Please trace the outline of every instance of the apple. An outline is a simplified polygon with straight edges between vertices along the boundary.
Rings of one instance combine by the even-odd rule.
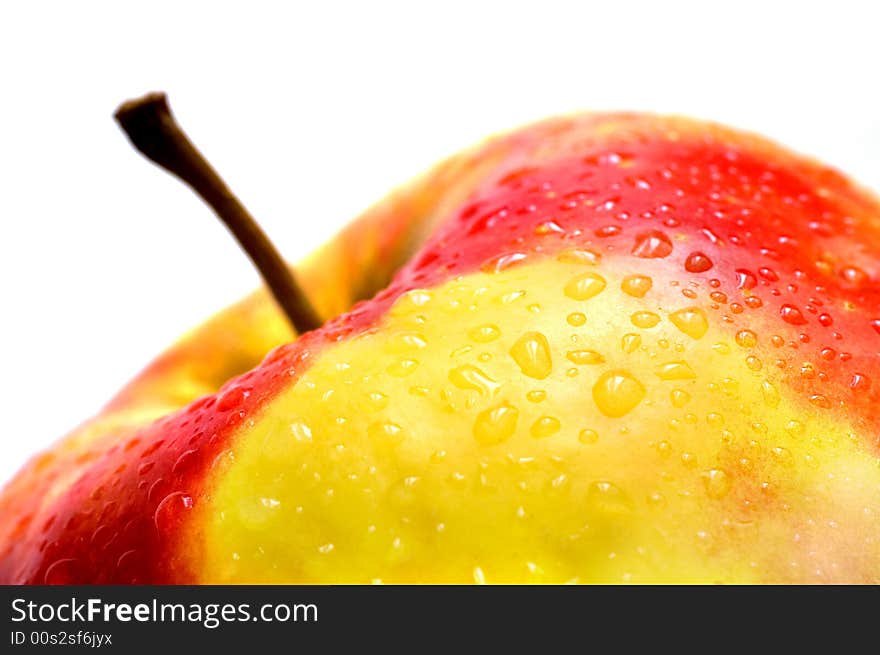
[[[325,324],[297,338],[268,292],[258,291],[192,332],[142,372],[99,414],[27,464],[0,496],[0,583],[562,583],[808,583],[880,581],[880,466],[878,455],[880,355],[880,202],[839,173],[756,136],[687,118],[617,113],[558,117],[502,135],[449,160],[376,206],[296,269],[297,281]]]

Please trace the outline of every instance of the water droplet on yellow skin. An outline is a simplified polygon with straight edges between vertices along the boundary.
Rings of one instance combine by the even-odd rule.
[[[390,337],[388,341],[388,345],[389,351],[397,353],[404,353],[425,348],[427,344],[425,337],[419,333],[406,331],[400,332]]]
[[[573,363],[579,365],[593,365],[603,363],[605,362],[605,358],[598,352],[591,350],[582,349],[582,350],[567,351],[566,358]]]
[[[526,393],[527,400],[534,403],[538,403],[544,401],[547,396],[546,391],[540,390],[533,390]]]
[[[496,325],[490,324],[485,324],[474,328],[469,331],[469,337],[474,341],[480,343],[487,343],[493,341],[499,337],[501,333],[500,329]]]
[[[596,443],[598,441],[599,437],[598,433],[594,430],[590,429],[584,429],[579,432],[578,439],[580,443],[588,445]]]
[[[405,377],[411,374],[415,371],[419,364],[417,360],[405,358],[406,359],[400,359],[388,366],[387,370],[389,374],[395,377]]]
[[[627,333],[622,338],[621,347],[624,352],[630,354],[639,348],[641,344],[641,335],[634,333]]]
[[[607,416],[617,418],[624,416],[637,406],[645,397],[646,391],[643,385],[627,371],[614,370],[603,373],[593,386],[592,393],[594,401],[601,412]]]
[[[450,370],[448,376],[450,381],[457,387],[464,390],[471,390],[479,392],[482,396],[489,396],[495,393],[501,387],[498,383],[477,367],[469,364],[466,364]]]
[[[568,315],[566,319],[568,324],[574,327],[578,327],[584,325],[586,322],[586,317],[583,313],[579,312],[573,312]]]
[[[379,410],[383,409],[387,406],[388,402],[388,396],[381,392],[376,391],[368,394],[368,397],[372,406],[375,410]]]
[[[747,348],[753,348],[757,343],[757,336],[753,331],[746,329],[738,331],[735,337],[735,341],[740,347]]]
[[[708,319],[703,309],[696,307],[689,307],[674,312],[669,315],[670,320],[680,331],[694,339],[700,339],[705,335],[708,329]]]
[[[415,311],[420,311],[433,300],[433,293],[427,290],[421,289],[414,289],[401,295],[395,302],[391,309],[391,313],[395,315],[404,315],[413,313]]]
[[[730,478],[724,470],[720,469],[711,469],[704,474],[703,479],[707,496],[714,499],[720,499],[726,496],[729,492],[731,488],[731,482]]]
[[[290,427],[292,434],[297,441],[304,442],[312,442],[312,431],[309,425],[303,419],[297,419],[292,421]]]
[[[500,303],[504,305],[510,304],[524,297],[527,293],[523,290],[517,290],[507,293],[503,294],[499,299]]]
[[[681,408],[685,406],[691,399],[690,393],[680,389],[673,389],[670,394],[670,397],[672,405],[677,408]]]
[[[537,379],[544,379],[549,376],[552,370],[552,363],[549,343],[546,337],[539,332],[527,332],[521,336],[511,348],[510,354],[525,375]]]
[[[695,379],[696,375],[691,367],[685,361],[671,361],[661,364],[655,371],[656,375],[663,380],[682,380]]]
[[[644,297],[653,286],[652,278],[642,275],[629,275],[624,278],[621,283],[621,288],[624,293],[633,297],[640,298]]]
[[[729,345],[722,342],[720,342],[712,345],[712,350],[722,355],[726,355],[730,354],[731,350]]]
[[[482,445],[497,445],[509,439],[515,431],[519,416],[519,410],[511,404],[505,402],[492,408],[485,410],[477,415],[473,428],[473,434],[476,441]]]
[[[806,429],[803,423],[799,421],[795,420],[791,420],[786,423],[785,428],[786,432],[793,435],[798,437],[803,435]]]
[[[605,288],[607,283],[605,279],[599,275],[594,273],[586,273],[572,278],[567,282],[564,288],[564,292],[566,296],[574,300],[583,301],[594,297],[601,293]]]
[[[561,428],[561,423],[557,418],[550,416],[542,416],[534,422],[530,429],[531,436],[535,438],[545,438],[556,434]]]
[[[374,440],[381,440],[388,441],[395,443],[401,442],[404,436],[402,427],[394,422],[387,421],[374,423],[369,426],[367,430],[369,437]]]
[[[611,514],[618,514],[631,512],[633,508],[632,502],[628,495],[618,487],[612,483],[607,481],[599,481],[590,485],[588,492],[588,502],[594,510],[604,513]]]
[[[637,311],[632,314],[630,318],[633,325],[643,329],[653,328],[659,323],[661,319],[659,315],[649,311]]]

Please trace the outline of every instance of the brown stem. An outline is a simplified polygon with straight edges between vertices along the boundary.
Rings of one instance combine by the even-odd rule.
[[[113,115],[136,149],[152,161],[177,177],[193,189],[213,210],[232,233],[253,262],[297,333],[301,334],[321,326],[321,321],[290,269],[258,224],[190,140],[172,116],[165,93],[151,93],[142,97],[124,102]]]

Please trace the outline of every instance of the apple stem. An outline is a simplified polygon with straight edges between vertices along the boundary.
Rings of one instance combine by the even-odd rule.
[[[255,220],[191,141],[173,117],[165,93],[150,93],[142,97],[127,101],[113,115],[136,149],[150,160],[175,176],[192,188],[213,210],[234,236],[252,261],[296,332],[300,334],[320,327],[322,322],[297,281],[292,271]]]

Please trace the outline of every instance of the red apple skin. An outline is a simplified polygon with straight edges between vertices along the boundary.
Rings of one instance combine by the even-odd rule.
[[[439,169],[436,187],[430,178],[414,186],[404,202],[377,213],[341,238],[342,253],[356,252],[363,239],[396,228],[398,233],[350,267],[341,300],[334,301],[335,278],[307,284],[326,316],[343,310],[361,295],[353,281],[380,262],[392,270],[423,240],[419,250],[376,295],[290,344],[278,320],[246,320],[248,313],[268,317],[266,297],[247,301],[155,363],[96,418],[47,453],[32,461],[6,488],[0,501],[0,582],[18,584],[115,583],[185,583],[198,581],[204,557],[200,506],[210,503],[212,490],[207,481],[239,428],[260,416],[261,409],[293,384],[326,349],[375,327],[400,295],[477,271],[519,266],[574,248],[600,253],[616,263],[623,256],[687,292],[692,282],[717,295],[712,324],[735,333],[747,326],[765,343],[786,390],[810,407],[846,414],[858,428],[858,437],[875,455],[878,445],[878,347],[880,343],[880,289],[877,285],[880,210],[876,199],[835,171],[751,135],[684,119],[632,114],[595,114],[548,120],[501,137]],[[214,389],[276,345],[260,365]],[[236,349],[220,357],[213,356],[234,341]],[[158,412],[180,406],[155,422]],[[374,276],[381,285],[389,271]]]

